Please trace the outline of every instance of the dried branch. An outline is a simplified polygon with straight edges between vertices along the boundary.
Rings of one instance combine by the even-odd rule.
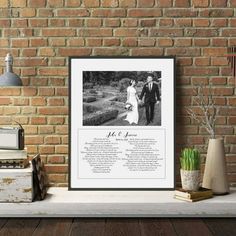
[[[208,89],[208,93],[206,96],[204,93],[204,89],[206,86],[205,87],[201,84],[198,91],[196,98],[193,98],[193,102],[200,108],[203,114],[203,117],[196,114],[192,109],[188,108],[187,111],[191,118],[195,120],[200,125],[205,128],[210,135],[211,138],[215,138],[215,125],[217,116],[219,111],[216,106],[214,102],[212,93],[212,89],[210,86]]]

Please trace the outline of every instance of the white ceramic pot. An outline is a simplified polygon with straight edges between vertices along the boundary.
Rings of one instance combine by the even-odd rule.
[[[200,181],[200,170],[192,170],[194,171],[182,170],[182,169],[180,170],[181,176],[182,188],[185,190],[193,191],[197,191],[199,189]]]
[[[226,164],[224,146],[224,142],[222,138],[217,138],[219,139],[210,139],[209,141],[207,154],[204,173],[202,186],[206,188],[212,189],[213,193],[216,194],[225,194],[229,193],[229,186],[227,177]]]

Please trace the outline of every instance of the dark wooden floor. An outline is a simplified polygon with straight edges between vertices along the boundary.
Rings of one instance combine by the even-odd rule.
[[[230,218],[222,219],[123,219],[85,219],[77,218],[75,219],[70,218],[66,219],[0,219],[0,236],[28,236],[32,235],[37,236],[61,236],[65,235],[82,236],[156,236],[160,235],[175,236],[175,235],[182,236],[206,236],[210,235],[225,236],[232,236],[236,235],[236,219],[228,219]]]

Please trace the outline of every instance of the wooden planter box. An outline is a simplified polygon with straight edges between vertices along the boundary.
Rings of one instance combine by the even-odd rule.
[[[33,174],[32,169],[33,168],[30,167],[23,169],[0,169],[0,202],[32,202],[33,198]]]

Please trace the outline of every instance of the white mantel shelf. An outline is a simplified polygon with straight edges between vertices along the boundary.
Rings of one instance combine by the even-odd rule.
[[[67,188],[50,188],[46,200],[30,203],[0,203],[0,217],[236,217],[236,188],[232,189],[230,195],[220,196],[216,196],[211,199],[193,203],[180,201],[173,198],[174,191],[68,191]]]

